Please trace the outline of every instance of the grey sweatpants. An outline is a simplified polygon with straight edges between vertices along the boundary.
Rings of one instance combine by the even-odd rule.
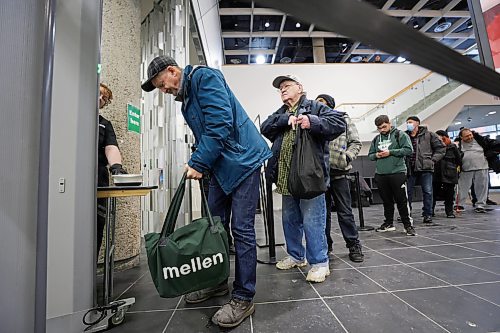
[[[464,206],[465,201],[468,196],[468,193],[471,187],[472,183],[474,183],[474,190],[477,197],[477,201],[476,205],[481,206],[485,205],[487,197],[488,189],[488,169],[483,170],[465,171],[460,173],[458,184],[458,196],[457,205]]]

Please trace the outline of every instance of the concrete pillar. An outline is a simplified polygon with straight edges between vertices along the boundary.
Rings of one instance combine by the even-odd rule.
[[[113,102],[101,111],[103,116],[112,122],[120,148],[124,167],[131,173],[141,173],[140,158],[140,135],[136,133],[127,131],[127,116],[126,107],[128,102],[140,108],[141,89],[140,84],[141,47],[140,43],[141,21],[141,0],[103,0],[103,17],[101,51],[101,62],[102,66],[101,79],[113,92]],[[140,198],[136,197],[117,199],[116,240],[115,260],[124,264],[118,263],[117,268],[134,265],[138,263],[141,241]]]
[[[326,56],[324,43],[324,39],[322,38],[312,38],[313,50],[313,55],[314,63],[326,63]]]

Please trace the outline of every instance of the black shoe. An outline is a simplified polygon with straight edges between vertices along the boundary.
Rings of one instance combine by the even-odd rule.
[[[430,216],[424,216],[423,223],[428,224],[432,223],[432,217]]]
[[[393,224],[393,223],[384,222],[381,226],[375,229],[376,232],[380,232],[395,231],[396,229]]]
[[[489,199],[489,197],[486,201],[486,204],[489,205],[498,205],[498,203],[492,200]]]
[[[451,213],[447,213],[446,216],[448,218],[455,218],[456,217],[454,213],[453,215],[452,211]]]
[[[473,210],[477,213],[485,213],[488,211],[482,207],[477,207]]]
[[[361,246],[360,244],[356,244],[350,247],[349,248],[349,257],[351,261],[356,262],[363,262],[364,260],[364,256],[362,253]]]
[[[202,302],[209,299],[213,297],[223,296],[229,293],[229,290],[227,282],[224,283],[212,288],[208,288],[186,294],[184,298],[186,303],[190,304],[194,304]]]
[[[433,211],[431,216],[434,217],[435,217],[435,213]]]
[[[406,232],[406,235],[410,236],[414,236],[416,235],[415,228],[414,230],[413,226],[409,226],[405,228]]]

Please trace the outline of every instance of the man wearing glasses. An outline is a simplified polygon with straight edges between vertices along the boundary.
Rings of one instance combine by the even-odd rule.
[[[316,151],[322,164],[323,172],[326,184],[329,184],[329,149],[328,142],[336,138],[345,131],[345,123],[340,113],[318,102],[307,99],[302,85],[297,77],[293,75],[286,75],[275,78],[272,84],[279,92],[283,105],[263,122],[261,128],[261,133],[272,142],[273,157],[268,162],[266,177],[277,185],[277,192],[282,195],[282,220],[288,256],[276,263],[278,269],[285,270],[305,266],[308,262],[311,266],[306,281],[317,282],[323,282],[330,273],[325,231],[326,219],[325,193],[310,199],[301,199],[292,196],[288,189],[289,176],[297,125],[309,132],[314,140]],[[304,233],[306,240],[306,248],[301,244]]]
[[[375,231],[379,232],[396,231],[393,223],[394,215],[394,203],[396,203],[407,236],[416,236],[409,214],[409,210],[406,186],[406,168],[405,157],[411,155],[413,150],[409,136],[405,133],[392,126],[388,116],[386,115],[381,115],[375,118],[375,124],[380,134],[375,137],[372,142],[369,151],[369,155],[370,160],[376,161],[375,179],[384,208],[384,223]]]

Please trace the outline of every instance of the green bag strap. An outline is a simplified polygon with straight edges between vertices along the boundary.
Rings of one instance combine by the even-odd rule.
[[[186,173],[184,173],[182,177],[176,192],[173,197],[165,218],[163,226],[160,234],[161,238],[167,237],[175,231],[176,221],[178,216],[185,192],[186,182]],[[215,224],[213,218],[208,207],[208,203],[205,195],[202,190],[202,203],[208,215],[208,219],[212,228]],[[201,187],[202,185],[201,181],[200,183]]]

